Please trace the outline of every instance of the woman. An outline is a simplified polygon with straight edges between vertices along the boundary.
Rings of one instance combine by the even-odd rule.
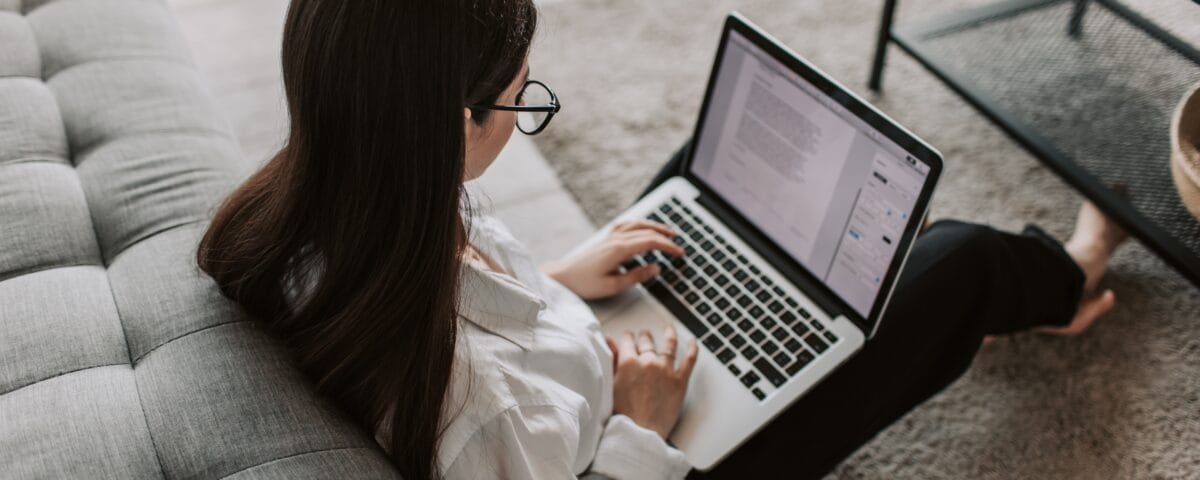
[[[616,267],[633,255],[653,250],[680,256],[666,227],[649,223],[624,224],[596,248],[539,270],[498,221],[470,214],[462,183],[483,174],[511,135],[518,110],[539,109],[523,97],[548,92],[528,78],[527,57],[537,15],[530,0],[444,0],[436,2],[365,0],[292,0],[283,45],[283,70],[291,122],[288,144],[224,203],[199,248],[198,261],[228,295],[271,326],[322,394],[336,401],[377,438],[405,478],[559,478],[586,474],[619,478],[679,478],[689,473],[681,453],[664,442],[676,422],[698,350],[694,342],[679,346],[674,331],[664,331],[661,351],[649,332],[628,332],[616,339],[605,339],[583,299],[608,297],[658,274],[654,265],[623,273]],[[1042,326],[1076,334],[1113,305],[1112,292],[1088,299],[1122,233],[1093,209],[1084,207],[1076,234],[1065,248],[1033,228],[1018,236],[962,223],[936,223],[918,240],[882,330],[868,347],[712,473],[784,473],[795,476],[820,475],[900,415],[961,375],[984,336]],[[822,437],[822,442],[796,444],[796,431]],[[545,115],[522,130],[537,133],[551,117]],[[860,385],[872,385],[872,396],[859,395]]]

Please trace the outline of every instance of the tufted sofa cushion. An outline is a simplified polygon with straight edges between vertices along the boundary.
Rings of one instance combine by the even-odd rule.
[[[194,252],[213,209],[249,170],[228,127],[204,89],[168,8],[161,0],[0,0],[0,478],[384,478],[397,476],[371,438],[317,397],[277,342],[227,300],[195,265]]]

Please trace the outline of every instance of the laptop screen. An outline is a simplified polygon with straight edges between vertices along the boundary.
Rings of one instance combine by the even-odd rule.
[[[906,151],[735,30],[730,30],[693,156],[690,171],[863,317],[869,317],[929,172],[929,166],[911,157]]]

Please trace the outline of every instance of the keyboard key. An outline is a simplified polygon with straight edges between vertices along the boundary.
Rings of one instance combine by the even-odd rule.
[[[803,349],[803,345],[799,341],[794,338],[787,340],[783,347],[786,351],[794,353],[801,351]]]
[[[754,331],[750,333],[750,339],[756,343],[762,342],[766,337],[766,336],[762,331],[758,330],[754,330]]]
[[[723,251],[718,249],[719,250],[714,251],[711,255],[714,261],[719,262],[725,259],[726,255]],[[724,240],[718,236],[717,238],[720,243],[724,243]]]
[[[714,326],[718,325],[722,323],[722,317],[716,313],[711,313],[706,318],[707,323]]]
[[[764,354],[772,355],[780,349],[779,345],[773,341],[768,340],[759,343]]]
[[[789,337],[789,335],[786,329],[782,327],[772,331],[772,336],[777,340],[782,342],[785,339]]]
[[[766,395],[765,394],[761,389],[757,388],[753,388],[751,391],[754,396],[759,400],[764,400]]]
[[[790,297],[789,297],[785,299],[785,302],[789,307],[794,308],[798,307],[798,302],[792,298]]]
[[[714,234],[714,231],[710,226],[706,225],[702,225],[703,230],[708,234],[710,235]]]
[[[737,303],[742,307],[746,307],[752,304],[753,300],[747,296],[741,296],[741,297],[737,299]]]
[[[672,212],[668,214],[668,216],[672,221],[678,224],[679,223],[683,220],[682,216],[681,216],[677,213]]]
[[[664,215],[669,215],[672,211],[671,207],[667,204],[663,204],[658,208],[658,212],[662,213]]]
[[[760,324],[765,330],[769,331],[773,329],[777,324],[776,320],[773,318],[768,316],[763,318],[760,322]]]
[[[773,301],[768,305],[768,309],[773,313],[777,314],[783,310],[784,306],[778,301]]]
[[[757,373],[753,371],[748,371],[745,375],[741,377],[741,381],[745,386],[750,387],[757,383],[761,378]]]
[[[729,282],[729,278],[726,276],[722,274],[715,277],[715,283],[719,286],[724,287]]]
[[[744,271],[739,269],[735,272],[734,273],[734,277],[737,281],[742,282],[748,277],[747,273]]]
[[[708,251],[712,250],[713,246],[713,245],[710,241],[706,240],[704,240],[700,245],[701,250],[704,251]]]
[[[707,348],[711,351],[715,352],[723,347],[723,343],[719,337],[713,334],[711,334],[704,338],[702,342],[706,348]]]
[[[765,290],[761,290],[763,291],[759,291],[756,297],[760,301],[765,303],[770,300],[771,296],[770,292]]]
[[[753,293],[758,291],[761,286],[756,280],[751,280],[745,283],[745,288],[749,291]]]
[[[779,297],[787,297],[786,292],[783,291],[780,287],[776,286],[771,288],[774,294]]]
[[[708,314],[711,310],[711,306],[707,303],[701,303],[696,306],[696,310],[699,314],[703,315]]]
[[[684,267],[681,271],[681,276],[685,278],[691,279],[695,277],[696,271],[692,267],[688,266],[689,267]]]
[[[749,270],[751,274],[757,275],[761,274],[761,271],[754,265],[749,265]]]
[[[736,298],[740,294],[740,290],[736,284],[730,284],[725,290],[728,295],[732,298]]]
[[[753,318],[761,318],[765,312],[758,306],[756,305],[748,310],[748,314]],[[745,298],[747,297],[742,297]]]
[[[736,335],[729,339],[731,345],[736,348],[740,348],[744,346],[747,342],[746,338],[741,335]]]
[[[749,332],[753,330],[753,323],[748,320],[743,320],[737,324],[739,328],[744,332]]]
[[[813,327],[814,328],[818,331],[825,331],[825,327],[819,320],[815,319],[814,318],[811,322]]]
[[[622,263],[621,266],[625,271],[631,271],[643,265],[644,263],[640,257],[634,257]]]
[[[754,360],[758,355],[758,353],[752,345],[747,345],[746,347],[742,348],[741,352],[744,357],[749,360]]]
[[[802,308],[797,312],[801,315],[800,316],[807,320],[811,318],[811,317],[810,313],[806,310]]]
[[[774,285],[774,282],[768,277],[763,276],[761,279],[762,283],[766,286],[770,287]],[[784,294],[780,292],[779,296],[784,296]],[[775,287],[773,288],[777,288],[779,287]]]
[[[711,277],[717,274],[719,270],[715,267],[710,264],[703,267],[703,271],[705,274]],[[724,284],[719,284],[722,285]]]
[[[696,253],[695,247],[691,245],[686,245],[685,247],[684,245],[684,250],[685,256],[691,257],[692,256]]]
[[[698,319],[690,315],[680,315],[679,317],[683,324],[698,338],[703,336],[709,331],[709,327],[705,325]]]
[[[721,325],[718,331],[722,336],[727,337],[731,336],[734,332],[734,327],[728,323]]]
[[[811,353],[806,350],[797,356],[791,364],[784,368],[789,375],[794,375],[815,358]]]
[[[819,354],[824,352],[828,347],[828,346],[818,335],[814,334],[810,334],[804,338],[805,342],[815,351]]]
[[[669,262],[670,266],[677,270],[683,269],[686,265],[686,259],[683,257],[674,257]]]
[[[799,336],[802,337],[811,331],[803,322],[799,322],[792,326],[792,330]]]
[[[791,357],[784,352],[781,351],[773,356],[772,359],[776,365],[783,366],[789,365],[792,361]]]
[[[690,285],[685,281],[681,278],[676,281],[676,282],[672,284],[675,292],[682,294],[686,291],[690,289]]]
[[[743,264],[750,264],[749,259],[744,256],[745,255],[738,254],[737,257],[738,261]]]
[[[711,299],[716,298],[722,298],[719,291],[713,287],[709,287],[703,291],[703,295],[704,293],[705,298]],[[697,284],[697,287],[700,287],[702,285]]]
[[[736,353],[728,347],[717,353],[717,358],[723,363],[727,363],[736,357]]]
[[[659,223],[664,223],[658,213],[653,213],[653,212],[646,218],[649,220]]]
[[[688,292],[684,298],[685,302],[690,305],[695,305],[700,298],[696,292]]]
[[[787,325],[793,325],[799,318],[793,313],[789,311],[785,311],[780,315],[780,319]]]
[[[778,387],[786,382],[786,378],[773,366],[764,358],[760,358],[753,362],[756,369],[764,375],[772,385]]]
[[[686,240],[682,235],[676,235],[676,236],[672,238],[673,243],[674,243],[679,246],[683,246],[685,244]]]
[[[694,279],[693,283],[697,289],[699,289],[705,287],[708,283],[708,279],[704,277],[699,277],[695,279]]]
[[[741,372],[741,369],[734,364],[731,363],[727,365],[731,373],[732,373],[736,376],[740,376]]]
[[[823,335],[830,343],[835,343],[838,341],[838,337],[835,335],[830,331],[827,331],[823,333]]]
[[[701,256],[694,256],[692,259],[695,264],[699,267],[703,267],[707,264],[707,260],[705,257]]]
[[[726,297],[721,297],[715,302],[715,306],[722,311],[726,310],[732,303]]]
[[[681,205],[681,209],[686,213],[689,215],[694,215],[690,209],[685,205]]]
[[[741,311],[736,309],[732,309],[727,311],[727,316],[732,320],[736,320],[742,317],[742,313]]]
[[[722,263],[722,267],[727,271],[728,271],[732,272],[737,266],[737,264],[731,259],[727,260]]]

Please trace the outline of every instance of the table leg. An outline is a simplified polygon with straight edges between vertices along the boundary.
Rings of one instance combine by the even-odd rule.
[[[873,91],[878,93],[881,89],[882,75],[886,57],[886,53],[888,45],[891,39],[891,29],[897,0],[885,0],[878,35],[872,68],[868,86]]]

